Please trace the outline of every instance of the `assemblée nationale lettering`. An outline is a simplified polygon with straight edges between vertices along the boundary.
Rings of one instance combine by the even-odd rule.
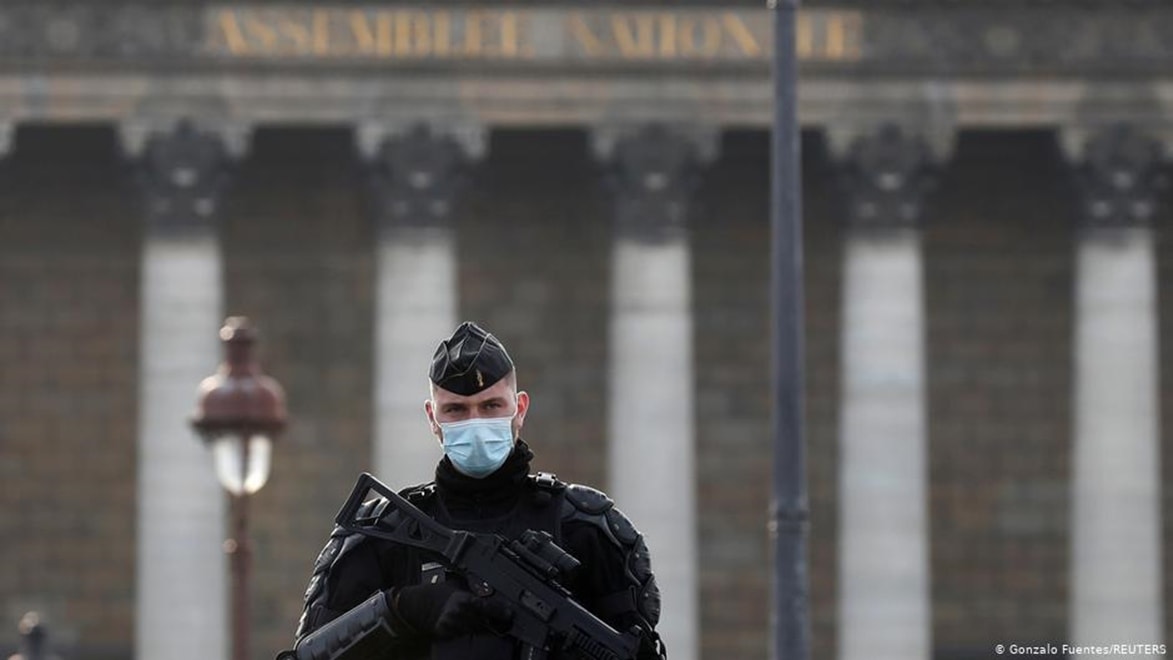
[[[205,18],[206,51],[214,55],[241,58],[462,59],[580,61],[607,60],[766,60],[771,42],[770,25],[754,12],[698,10],[658,11],[601,10],[583,11],[472,9],[437,10],[372,8],[270,8],[212,7]],[[836,61],[859,59],[863,17],[856,11],[815,11],[801,14],[797,26],[800,57]]]

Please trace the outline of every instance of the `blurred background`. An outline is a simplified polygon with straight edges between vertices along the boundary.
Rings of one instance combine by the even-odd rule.
[[[225,658],[229,647],[229,505],[208,450],[189,426],[199,384],[223,360],[217,332],[227,315],[247,315],[259,330],[259,360],[285,389],[291,422],[272,446],[269,481],[249,499],[253,563],[250,658],[268,658],[291,645],[311,567],[356,476],[367,469],[397,488],[429,480],[438,451],[423,417],[427,367],[433,348],[465,318],[483,324],[508,346],[533,402],[523,435],[536,452],[535,468],[606,490],[646,534],[666,601],[662,628],[672,659],[767,658],[769,643],[771,437],[769,247],[770,11],[755,2],[470,3],[190,2],[4,0],[0,8],[0,652],[17,651],[21,616],[38,611],[52,651],[66,658]],[[805,232],[806,434],[810,504],[809,571],[812,658],[993,658],[996,646],[1086,644],[1162,644],[1170,627],[1168,460],[1173,352],[1159,350],[1173,320],[1173,263],[1165,176],[1173,130],[1173,6],[1159,0],[807,0],[797,20]]]

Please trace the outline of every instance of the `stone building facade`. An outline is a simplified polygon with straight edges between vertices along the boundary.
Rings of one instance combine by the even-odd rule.
[[[454,318],[480,320],[507,343],[534,402],[526,433],[543,470],[610,490],[626,510],[679,488],[696,496],[688,518],[665,528],[645,514],[653,556],[685,567],[663,587],[679,604],[672,658],[767,658],[769,645],[769,143],[768,12],[749,5],[654,4],[582,10],[554,5],[342,8],[338,5],[109,4],[0,7],[0,337],[0,534],[0,616],[40,609],[59,648],[74,658],[217,656],[225,639],[220,547],[224,505],[206,453],[184,427],[197,383],[218,361],[214,330],[226,314],[247,314],[261,327],[263,365],[286,386],[293,423],[275,451],[272,480],[255,498],[254,658],[288,646],[311,563],[357,473],[368,469],[399,485],[426,479],[427,428],[416,409],[427,393],[409,348],[433,344]],[[1168,200],[1160,182],[1172,99],[1167,35],[1173,16],[1158,3],[809,3],[801,23],[806,285],[807,435],[811,511],[809,557],[813,658],[853,658],[870,643],[873,657],[987,658],[995,644],[1162,643],[1170,630],[1165,453],[1173,395],[1169,350],[1157,350],[1173,323]],[[621,411],[644,382],[643,364],[686,406],[654,401],[654,420],[678,430],[651,448],[692,458],[691,468],[650,476],[640,491],[612,463],[634,444],[615,437],[648,421]],[[639,339],[641,322],[677,335],[661,363],[616,363]],[[1129,342],[1091,342],[1098,318],[1110,319]],[[659,279],[646,288],[623,265],[632,253]],[[1105,609],[1153,624],[1130,628]],[[15,624],[0,644],[15,647]]]

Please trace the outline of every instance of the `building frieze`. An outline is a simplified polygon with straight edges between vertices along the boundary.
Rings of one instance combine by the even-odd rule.
[[[772,40],[768,9],[738,5],[598,6],[509,3],[490,5],[446,4],[397,5],[257,3],[73,3],[6,3],[0,10],[0,70],[275,70],[432,71],[452,68],[573,74],[594,71],[646,72],[685,71],[693,75],[768,75]],[[1173,57],[1173,8],[1159,3],[1020,2],[1009,12],[1005,2],[951,2],[810,3],[800,11],[797,28],[800,65],[803,75],[978,76],[1014,77],[1107,75],[1137,77],[1166,75]]]

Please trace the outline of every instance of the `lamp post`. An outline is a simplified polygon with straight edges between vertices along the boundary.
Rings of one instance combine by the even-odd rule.
[[[771,373],[774,409],[772,421],[773,463],[773,486],[770,527],[775,565],[772,600],[772,660],[809,660],[809,603],[806,547],[809,522],[803,413],[804,399],[804,337],[803,230],[801,210],[800,131],[797,110],[798,73],[796,23],[801,0],[767,0],[774,13],[774,73],[775,101],[772,139],[771,214],[771,267],[773,368]]]
[[[273,442],[286,424],[285,394],[278,382],[262,373],[253,351],[257,336],[255,329],[246,317],[229,317],[219,332],[225,347],[225,360],[215,374],[201,381],[196,411],[191,421],[192,426],[211,449],[218,478],[231,497],[232,537],[225,542],[225,550],[229,554],[232,577],[232,596],[231,600],[232,660],[247,660],[249,645],[249,592],[251,552],[248,536],[248,498],[264,485],[269,475]]]

